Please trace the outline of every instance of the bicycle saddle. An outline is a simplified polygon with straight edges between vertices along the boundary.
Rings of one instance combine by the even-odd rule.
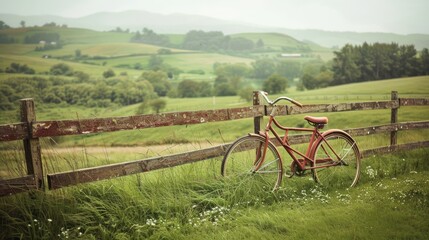
[[[316,124],[327,124],[328,122],[328,118],[326,117],[319,117],[305,116],[305,118],[304,119],[311,123]]]

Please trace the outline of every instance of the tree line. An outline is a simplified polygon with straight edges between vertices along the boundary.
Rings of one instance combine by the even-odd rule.
[[[190,30],[185,36],[183,42],[179,45],[175,45],[170,42],[168,36],[155,33],[152,29],[144,28],[142,32],[138,31],[130,39],[131,42],[138,42],[155,45],[168,47],[172,47],[193,50],[212,51],[246,51],[258,49],[264,47],[264,43],[262,39],[259,39],[256,43],[248,39],[240,37],[233,38],[225,35],[219,31],[211,31],[207,32],[199,30]]]
[[[0,82],[0,110],[10,110],[15,108],[19,99],[31,97],[38,102],[47,104],[80,105],[90,107],[96,107],[123,106],[140,103],[138,113],[143,113],[150,106],[156,111],[165,106],[165,102],[160,101],[159,97],[168,96],[174,98],[218,96],[229,96],[238,95],[245,99],[251,96],[251,92],[254,88],[249,80],[260,81],[257,85],[262,85],[266,91],[274,93],[284,91],[287,85],[287,77],[272,73],[265,79],[253,79],[255,72],[253,68],[241,63],[232,64],[218,63],[213,66],[216,77],[214,83],[210,82],[190,80],[183,80],[177,86],[173,87],[169,73],[164,71],[162,65],[158,65],[155,69],[144,71],[138,79],[130,79],[124,71],[118,75],[110,68],[102,73],[102,78],[92,78],[86,73],[79,71],[74,71],[68,64],[60,63],[52,66],[48,72],[42,74],[46,76],[11,77]],[[12,63],[6,72],[11,73],[18,73],[35,74],[34,70],[26,65]],[[260,61],[253,65],[258,68]]]
[[[80,71],[74,71],[71,67],[66,64],[61,63],[52,66],[49,73],[49,77],[32,76],[26,77],[11,77],[0,82],[0,110],[10,110],[15,108],[19,99],[33,97],[37,102],[50,104],[81,105],[89,107],[108,107],[114,105],[124,106],[139,103],[158,98],[151,83],[142,77],[136,80],[132,80],[125,76],[113,76],[101,79],[96,79],[90,78],[88,74]]]
[[[311,69],[303,69],[300,78],[298,89],[312,89],[344,84],[369,81],[416,76],[429,75],[429,51],[425,47],[422,51],[418,52],[413,45],[399,45],[395,43],[388,44],[384,43],[377,43],[371,44],[365,43],[361,45],[355,45],[347,44],[338,51],[333,52],[335,56],[333,60]]]
[[[395,43],[388,44],[384,43],[377,43],[371,44],[365,43],[361,45],[354,46],[349,44],[346,45],[339,51],[334,52],[335,56],[332,63],[332,67],[333,77],[331,85],[337,85],[349,83],[377,80],[424,75],[429,75],[429,53],[426,47],[419,54],[413,45],[399,45]]]

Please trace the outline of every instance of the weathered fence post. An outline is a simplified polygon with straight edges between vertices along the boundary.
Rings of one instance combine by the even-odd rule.
[[[398,115],[399,103],[396,107],[392,107],[391,112],[391,124],[394,124],[398,122]],[[390,145],[392,146],[397,145],[397,129],[393,130],[395,131],[391,131],[390,141]],[[399,99],[398,96],[398,92],[396,91],[392,91],[391,94],[391,99],[392,101],[396,101]]]
[[[39,138],[33,138],[32,133],[32,122],[36,121],[35,107],[33,99],[30,98],[26,99],[21,99],[21,122],[27,123],[28,135],[29,137],[23,140],[26,161],[27,171],[27,175],[33,175],[37,189],[44,189],[45,185],[44,183],[44,179],[40,145]]]
[[[254,117],[254,131],[255,133],[259,133],[261,124],[263,117],[264,116],[259,116],[261,117]],[[254,91],[253,94],[253,106],[261,105],[260,104],[259,95],[258,91]]]

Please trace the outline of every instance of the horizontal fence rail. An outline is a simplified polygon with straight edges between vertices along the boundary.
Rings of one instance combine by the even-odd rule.
[[[231,144],[224,144],[208,148],[189,152],[133,161],[108,165],[65,172],[53,174],[48,174],[48,184],[50,189],[54,189],[77,184],[102,180],[144,172],[191,163],[215,157],[222,156]],[[427,122],[407,123],[392,125],[388,125],[365,128],[353,129],[346,130],[346,132],[355,133],[354,136],[364,136],[373,134],[389,132],[399,126],[404,126],[399,130],[405,130],[425,128],[429,128],[429,121]],[[429,146],[429,141],[416,143],[390,146],[362,151],[362,157],[367,157],[375,154],[388,153],[400,150],[409,150]],[[296,144],[304,143],[308,142],[311,135],[307,134],[303,135],[295,135],[288,138],[289,143]],[[270,139],[277,145],[280,145],[275,138]]]
[[[41,121],[36,121],[34,110],[34,103],[29,99],[23,99],[21,107],[21,122],[17,123],[0,125],[0,141],[10,141],[23,140],[25,149],[28,176],[0,181],[0,196],[36,189],[55,189],[68,186],[139,173],[191,163],[215,157],[222,156],[230,144],[225,144],[204,149],[165,156],[156,157],[65,172],[49,174],[45,175],[49,185],[45,186],[41,160],[39,138],[72,135],[88,134],[179,125],[201,124],[210,122],[227,121],[248,118],[254,118],[255,132],[260,128],[260,119],[271,111],[270,107],[261,105],[255,91],[253,105],[248,107],[212,110],[193,111],[132,116],[73,120]],[[344,130],[353,136],[362,136],[391,132],[391,145],[374,149],[361,150],[363,157],[384,153],[388,153],[400,150],[428,147],[429,141],[396,145],[396,135],[398,131],[429,128],[429,121],[407,122],[397,123],[397,111],[400,106],[429,106],[429,99],[415,98],[398,98],[396,92],[392,92],[392,99],[387,101],[329,104],[305,105],[301,108],[296,106],[278,105],[278,115],[290,115],[310,113],[335,112],[368,110],[391,109],[391,124]],[[288,139],[291,144],[307,143],[310,135],[294,135]]]
[[[31,135],[25,123],[18,123],[0,125],[0,141],[7,141],[22,140],[30,136],[35,137],[44,137],[85,134],[108,132],[123,130],[129,130],[167,126],[200,124],[210,122],[224,121],[263,116],[271,109],[262,105],[248,107],[227,109],[212,110],[194,111],[146,115],[122,117],[103,118],[72,120],[42,121],[35,122],[31,124]],[[335,112],[365,110],[375,110],[396,108],[400,106],[420,106],[429,105],[429,99],[416,99],[407,98],[394,101],[384,101],[353,103],[305,105],[301,108],[294,106],[281,105],[277,106],[279,115],[290,115],[310,113]]]

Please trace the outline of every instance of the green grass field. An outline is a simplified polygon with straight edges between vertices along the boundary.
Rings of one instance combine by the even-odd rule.
[[[24,193],[0,198],[0,239],[316,239],[429,239],[429,148],[415,150],[385,155],[369,156],[362,160],[360,183],[353,189],[341,189],[315,184],[308,173],[302,177],[284,179],[281,188],[273,193],[270,188],[260,191],[252,191],[252,184],[238,186],[220,176],[220,158],[166,169],[43,192]],[[200,149],[234,140],[253,130],[253,119],[242,119],[233,121],[84,135],[41,139],[42,159],[45,173],[53,173]],[[102,72],[111,67],[118,72],[127,71],[129,76],[138,77],[142,72],[114,66],[148,62],[146,54],[154,54],[160,48],[143,44],[127,43],[132,34],[104,32],[66,28],[58,30],[66,44],[63,49],[51,51],[55,55],[73,55],[76,49],[92,56],[116,56],[106,60],[93,60],[96,65],[67,61],[73,69],[83,71],[94,77],[101,77]],[[360,83],[301,92],[291,88],[284,94],[306,104],[319,104],[389,100],[391,90],[398,91],[400,97],[429,98],[429,76]],[[182,74],[187,78],[210,82],[213,62],[250,63],[252,59],[212,53],[181,53],[173,48],[175,54],[163,55],[164,61],[185,71],[204,70],[204,75]],[[58,105],[36,105],[37,120],[77,119],[136,115],[138,104],[124,107],[98,108]],[[312,115],[329,117],[327,128],[356,128],[390,123],[390,110],[378,110],[332,113],[318,113]],[[4,69],[12,62],[26,64],[40,72],[48,71],[51,66],[62,61],[55,59],[43,59],[34,49],[35,45],[14,44],[10,45],[0,44],[0,68]],[[164,112],[204,110],[240,107],[252,105],[237,97],[210,97],[186,99],[165,98],[167,105]],[[0,180],[26,175],[25,156],[20,141],[0,143]],[[400,107],[399,122],[427,120],[429,109],[425,107]],[[388,133],[355,138],[362,150],[390,144]],[[429,130],[399,131],[398,143],[428,140]],[[283,35],[263,34],[265,45],[280,49],[284,45],[299,44]],[[282,123],[293,127],[305,124],[304,115],[278,117]],[[18,111],[3,111],[0,115],[0,125],[18,121]],[[27,32],[38,29],[14,29],[12,34],[22,40]],[[171,35],[173,44],[181,44],[184,35]],[[257,39],[257,35],[245,34],[240,36]],[[11,76],[0,73],[0,81]],[[332,53],[314,48],[326,56]]]
[[[268,191],[254,192],[248,191],[248,186],[241,186],[238,192],[233,183],[225,181],[219,176],[219,162],[207,161],[163,170],[52,191],[19,194],[14,196],[0,198],[1,239],[19,238],[24,239],[222,239],[383,239],[427,239],[428,233],[429,192],[427,187],[429,176],[428,149],[383,156],[375,156],[364,160],[360,184],[354,189],[334,189],[324,186],[317,185],[306,176],[301,178],[285,179],[281,188],[275,192]],[[55,164],[54,159],[49,159],[50,163]]]

